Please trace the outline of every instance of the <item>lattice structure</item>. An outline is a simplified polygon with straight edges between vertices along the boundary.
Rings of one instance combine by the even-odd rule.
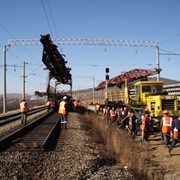
[[[72,82],[71,77],[70,71],[71,69],[67,67],[66,66],[65,64],[67,63],[57,49],[57,47],[52,41],[49,35],[41,35],[41,37],[40,41],[43,45],[43,51],[42,60],[44,64],[45,64],[47,68],[50,72],[50,74],[49,79],[54,78],[60,83],[65,84],[70,84],[70,86]]]
[[[48,40],[50,41],[49,45],[52,45],[52,50],[53,48],[54,52],[57,52],[57,46],[55,45],[93,45],[112,46],[124,46],[143,47],[155,47],[159,54],[159,46],[159,42],[155,41],[147,41],[141,40],[143,41],[135,40],[121,40],[101,39],[53,39]],[[111,81],[109,81],[108,86],[116,85],[119,84],[124,83],[124,78],[128,76],[129,81],[131,81],[131,79],[129,79],[130,74],[131,75],[134,77],[132,79],[142,78],[140,77],[144,76],[150,76],[146,74],[148,73],[149,71],[151,76],[152,74],[150,73],[156,74],[160,74],[159,62],[158,64],[157,70],[153,71],[155,72],[148,70],[142,70],[138,69],[134,70],[128,74],[121,75],[111,79]],[[41,44],[39,40],[37,39],[13,39],[8,41],[8,45],[39,45]],[[44,60],[44,62],[50,69],[54,62],[50,63],[49,61]],[[102,83],[100,83],[97,88],[98,89],[104,88],[105,86],[104,82]],[[44,54],[44,58],[48,58],[45,52]],[[48,35],[45,36],[49,36],[45,41],[45,42],[51,37]],[[55,54],[59,56],[59,53],[55,53]],[[57,72],[54,71],[55,75]],[[159,57],[159,55],[158,53],[157,57]],[[159,61],[159,59],[157,59],[158,63]]]
[[[148,41],[130,40],[120,40],[102,39],[52,39],[53,43],[57,45],[95,45],[112,46],[125,46],[142,47],[159,47],[159,42],[155,41]],[[13,40],[9,40],[8,43],[10,45],[39,45],[41,44],[39,40],[37,39],[11,39]]]
[[[125,83],[126,78],[128,82],[132,82],[132,81],[148,77],[149,76],[154,75],[159,73],[159,70],[155,69],[155,70],[137,69],[133,69],[133,70],[126,72],[123,74],[117,76],[108,80],[108,87],[113,86],[119,86]],[[106,81],[102,82],[96,87],[96,90],[104,89],[106,85]]]

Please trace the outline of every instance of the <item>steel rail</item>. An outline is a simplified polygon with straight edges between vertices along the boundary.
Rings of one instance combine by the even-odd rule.
[[[27,134],[33,130],[33,129],[39,125],[54,113],[52,112],[42,116],[34,121],[21,128],[10,134],[0,139],[0,151],[4,151],[5,150],[13,144],[17,139],[21,139]]]
[[[50,146],[52,141],[56,140],[55,139],[54,137],[59,135],[57,133],[60,131],[61,127],[61,121],[59,120],[54,126],[51,131],[50,131],[48,135],[44,141],[42,145],[42,150],[45,150],[46,151],[51,149],[53,147]]]
[[[2,126],[6,124],[10,123],[17,120],[21,118],[21,114],[19,111],[18,113],[8,114],[10,115],[2,116],[0,118],[0,126]],[[46,106],[42,106],[44,107],[41,107],[29,110],[28,115],[28,116],[33,114],[37,113],[46,109]]]

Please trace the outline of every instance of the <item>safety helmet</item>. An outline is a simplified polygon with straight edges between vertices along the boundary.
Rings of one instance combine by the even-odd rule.
[[[144,111],[144,114],[150,114],[150,112],[148,111]]]
[[[67,98],[67,96],[65,96],[64,95],[63,100],[66,100]]]
[[[144,109],[144,114],[150,114],[149,109],[147,108]]]
[[[169,112],[167,109],[163,111],[163,114],[168,114]]]
[[[145,108],[144,111],[149,111],[149,109],[147,108]]]

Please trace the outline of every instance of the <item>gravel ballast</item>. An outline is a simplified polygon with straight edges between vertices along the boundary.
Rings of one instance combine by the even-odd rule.
[[[55,151],[43,152],[0,152],[0,176],[2,180],[14,180],[18,179],[29,180],[33,179],[44,180],[83,180],[88,179],[104,180],[115,179],[126,180],[137,179],[133,175],[129,173],[126,167],[119,167],[114,160],[109,157],[106,157],[104,148],[103,143],[97,143],[97,137],[94,138],[89,132],[88,126],[85,127],[81,124],[86,123],[86,115],[80,115],[76,113],[70,113],[68,120],[68,128],[66,129],[62,128],[62,130]],[[96,133],[92,133],[94,137]]]

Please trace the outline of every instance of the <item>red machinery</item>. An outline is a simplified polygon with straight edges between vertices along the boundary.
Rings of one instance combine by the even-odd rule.
[[[125,83],[125,80],[129,81],[127,82],[132,82],[132,81],[148,77],[148,76],[158,74],[160,71],[157,69],[152,70],[140,69],[134,69],[130,71],[129,71],[115,77],[108,80],[108,87],[115,86],[119,86]],[[96,90],[104,89],[106,85],[106,81],[100,83],[99,84],[96,88]]]

